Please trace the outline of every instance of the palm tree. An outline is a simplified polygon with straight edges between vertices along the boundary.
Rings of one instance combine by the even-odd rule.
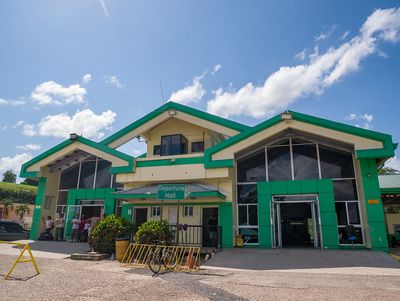
[[[30,213],[30,209],[28,205],[24,204],[23,204],[21,205],[20,205],[14,210],[17,215],[19,216],[20,220],[22,220],[25,215],[29,215]]]
[[[5,199],[0,201],[0,204],[4,206],[4,210],[3,215],[4,218],[7,218],[8,215],[10,210],[13,211],[14,209],[14,202],[12,200],[8,199]]]

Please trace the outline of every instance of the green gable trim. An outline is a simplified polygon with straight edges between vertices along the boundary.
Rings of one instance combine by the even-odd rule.
[[[76,142],[78,142],[118,158],[127,162],[127,166],[117,167],[111,167],[110,170],[111,173],[127,172],[131,172],[133,169],[133,164],[134,158],[128,155],[108,147],[95,142],[83,137],[79,136],[74,140],[69,139],[59,144],[38,156],[23,164],[21,170],[20,177],[35,177],[38,175],[38,171],[33,171],[28,172],[27,169],[31,166],[57,152],[71,145]]]
[[[196,164],[203,164],[204,162],[204,157],[190,157],[186,158],[180,158],[168,159],[152,160],[140,161],[136,161],[136,167],[144,167],[165,166],[175,165]]]
[[[118,139],[124,136],[133,130],[139,127],[168,110],[170,109],[174,109],[216,124],[241,132],[248,130],[251,127],[223,118],[180,104],[173,102],[167,102],[167,103],[134,122],[100,142],[100,144],[104,145],[108,145]]]
[[[382,142],[384,148],[380,149],[360,150],[356,151],[357,158],[387,158],[393,156],[395,148],[390,135],[340,123],[296,112],[289,111],[292,115],[292,119],[314,125],[330,129],[365,138]],[[222,150],[250,137],[266,129],[275,125],[283,120],[280,114],[263,122],[248,130],[226,140],[221,143],[210,148],[205,151],[205,168],[213,168],[213,164],[212,156]],[[219,163],[218,167],[229,167],[224,163],[229,164],[229,161]]]
[[[400,187],[396,188],[380,188],[381,194],[400,194]]]

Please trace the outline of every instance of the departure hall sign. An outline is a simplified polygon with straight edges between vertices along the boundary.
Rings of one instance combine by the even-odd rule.
[[[158,186],[157,195],[157,199],[160,200],[184,200],[188,194],[188,192],[184,184],[159,184]]]

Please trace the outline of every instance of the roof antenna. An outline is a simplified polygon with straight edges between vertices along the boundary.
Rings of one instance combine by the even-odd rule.
[[[159,81],[160,87],[161,95],[163,103],[164,105],[165,103],[165,101],[163,91],[162,84],[161,80]]]

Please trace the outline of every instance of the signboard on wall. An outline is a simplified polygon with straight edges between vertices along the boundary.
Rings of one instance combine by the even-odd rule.
[[[157,195],[157,199],[160,200],[183,200],[187,197],[188,193],[188,192],[184,184],[159,184],[158,186]]]

